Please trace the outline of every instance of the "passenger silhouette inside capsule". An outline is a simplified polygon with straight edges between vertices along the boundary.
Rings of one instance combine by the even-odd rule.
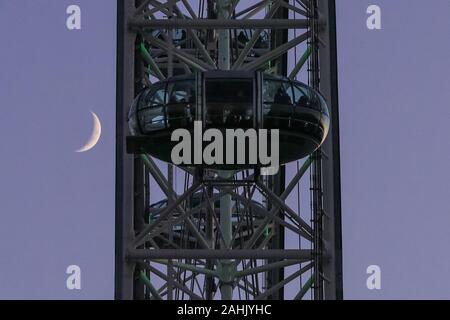
[[[191,103],[195,103],[195,90],[193,88],[189,88],[187,102],[191,104]]]
[[[246,44],[249,40],[249,39],[245,34],[243,30],[242,29],[239,33],[238,37],[238,41],[239,41],[244,44]]]
[[[311,102],[309,98],[306,96],[301,96],[298,100],[296,104],[296,106],[303,107],[310,107]]]
[[[292,104],[291,99],[290,97],[282,87],[279,87],[276,94],[275,93],[274,102],[276,104]]]

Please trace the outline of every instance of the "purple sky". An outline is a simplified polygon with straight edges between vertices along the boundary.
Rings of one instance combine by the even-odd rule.
[[[450,93],[450,42],[448,41],[450,2],[445,0],[431,0],[424,11],[422,0],[379,0],[375,1],[357,0],[338,0],[338,33],[342,167],[344,267],[345,297],[350,298],[450,298],[450,256],[447,251],[450,241],[450,211],[449,207],[450,187],[449,109]],[[366,29],[364,12],[368,5],[377,3],[382,8],[383,30],[371,31]],[[365,286],[365,268],[371,264],[378,264],[382,270],[382,290],[377,292],[367,290]]]
[[[113,298],[114,235],[115,18],[116,10],[112,0],[57,0],[22,1],[0,0],[0,38],[3,44],[0,53],[0,99],[2,110],[0,121],[0,146],[2,153],[0,188],[0,298]],[[450,257],[447,253],[450,240],[450,212],[449,208],[450,186],[448,128],[450,92],[450,45],[446,31],[450,29],[450,1],[432,0],[425,13],[423,1],[413,0],[339,0],[337,6],[341,124],[344,262],[344,293],[346,298],[450,298]],[[79,154],[74,152],[89,138],[92,126],[91,109],[100,116],[103,132],[99,144],[90,152]],[[68,31],[65,27],[65,9],[70,4],[80,4],[83,11],[82,31]],[[83,278],[81,291],[68,291],[65,286],[65,268],[71,264],[81,265]],[[381,5],[383,30],[367,31],[365,11],[369,4]],[[365,269],[373,263],[382,268],[382,291],[367,291]]]
[[[0,2],[0,40],[2,38],[0,84],[0,98],[2,109],[0,120],[0,148],[2,155],[0,170],[0,210],[2,217],[0,231],[0,298],[113,298],[114,239],[115,87],[115,6],[111,5],[112,1],[80,1],[83,7],[83,30],[70,32],[65,27],[66,7],[75,1],[50,0],[6,1]],[[92,130],[91,110],[98,114],[102,122],[103,132],[100,142],[91,152],[75,153],[88,139]],[[82,290],[67,291],[65,268],[71,264],[78,264],[82,270]],[[109,9],[104,10],[102,6],[110,4]]]

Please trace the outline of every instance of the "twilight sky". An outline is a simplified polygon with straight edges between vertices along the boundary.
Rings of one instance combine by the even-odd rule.
[[[0,172],[0,299],[19,298],[94,298],[113,299],[114,239],[115,31],[116,8],[113,0],[23,0],[0,0],[0,36],[3,44],[0,53],[0,102],[2,109],[0,120],[0,149],[2,153]],[[450,194],[449,108],[450,92],[450,44],[448,40],[450,1],[432,0],[425,13],[423,0],[339,0],[337,5],[340,95],[342,186],[344,257],[344,296],[349,299],[450,298],[450,258],[448,254],[450,215],[448,201]],[[103,132],[100,142],[90,153],[74,153],[89,137],[92,126],[91,109],[100,116]],[[65,9],[70,3],[82,6],[82,31],[68,31],[65,26]],[[65,268],[71,264],[81,265],[83,279],[81,291],[68,291],[65,286]],[[382,31],[369,31],[366,27],[366,7],[377,3],[382,9]],[[366,267],[373,264],[380,265],[382,272],[382,291],[369,291],[366,287]]]
[[[450,256],[448,252],[450,241],[450,211],[448,201],[450,197],[450,146],[449,142],[450,60],[450,42],[448,41],[450,1],[432,0],[424,12],[423,2],[416,0],[379,0],[375,1],[357,0],[339,0],[337,13],[339,62],[343,212],[344,266],[345,297],[350,298],[450,298]],[[365,268],[373,263],[382,268],[382,291],[367,291],[365,285]],[[382,31],[370,31],[365,28],[365,10],[371,4],[378,4],[382,10]]]
[[[0,99],[2,110],[0,121],[0,149],[2,153],[2,164],[0,168],[0,210],[2,218],[0,230],[0,298],[113,298],[114,240],[114,188],[115,144],[114,140],[115,120],[115,28],[116,10],[111,1],[28,0],[24,1],[0,0],[0,38],[3,44],[0,53]],[[91,152],[75,153],[88,139],[92,130],[91,110],[98,114],[102,122],[103,132],[99,143]],[[83,28],[80,32],[66,30],[66,7],[74,2],[83,5]],[[80,265],[82,272],[82,290],[67,291],[65,269],[72,264]],[[109,9],[102,8],[109,4]]]

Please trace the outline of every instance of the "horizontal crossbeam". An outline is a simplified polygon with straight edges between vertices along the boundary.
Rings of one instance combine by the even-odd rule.
[[[267,250],[259,249],[241,249],[237,250],[217,249],[213,250],[197,249],[183,249],[185,250],[169,249],[148,250],[144,249],[133,249],[128,251],[127,257],[131,260],[172,259],[292,259],[306,261],[312,260],[313,255],[312,250],[303,249],[299,250],[291,249],[284,250],[278,249]]]
[[[230,19],[153,19],[131,18],[128,23],[130,27],[135,28],[167,29],[307,29],[311,23],[306,19],[240,19],[236,20]]]

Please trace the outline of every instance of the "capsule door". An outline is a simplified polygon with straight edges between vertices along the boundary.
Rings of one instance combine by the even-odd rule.
[[[195,103],[196,99],[195,82],[194,80],[180,80],[169,82],[167,86],[167,102],[166,106],[167,122],[168,129],[185,128],[192,128],[195,117]]]
[[[254,82],[253,78],[205,78],[205,105],[204,109],[205,115],[205,128],[228,128],[232,129],[237,128],[254,128]]]

